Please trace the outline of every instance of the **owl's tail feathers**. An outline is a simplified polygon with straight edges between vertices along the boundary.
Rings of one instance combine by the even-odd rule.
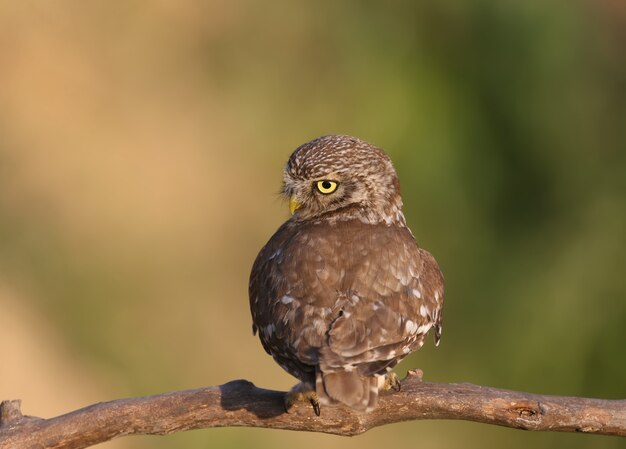
[[[330,403],[342,403],[356,410],[364,411],[370,411],[374,409],[377,403],[379,390],[378,385],[378,376],[361,377],[356,370],[354,371],[338,371],[326,373],[318,371],[316,377],[316,392],[322,401]]]

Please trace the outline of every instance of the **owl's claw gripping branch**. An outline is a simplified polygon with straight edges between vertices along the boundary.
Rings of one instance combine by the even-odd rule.
[[[289,413],[289,409],[297,402],[309,402],[311,405],[316,415],[319,416],[321,412],[319,398],[312,386],[306,383],[302,382],[293,387],[289,392],[285,393],[284,402],[284,408],[286,413]]]
[[[401,389],[401,383],[398,377],[395,372],[390,372],[384,376],[384,382],[381,388],[384,392],[392,389],[398,393]]]
[[[311,398],[310,401],[314,410],[315,414],[319,417],[321,413],[320,406],[319,402],[317,398]]]

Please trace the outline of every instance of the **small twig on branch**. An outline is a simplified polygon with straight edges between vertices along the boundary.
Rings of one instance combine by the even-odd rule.
[[[95,404],[55,418],[41,419],[22,415],[19,401],[5,401],[0,404],[0,448],[34,448],[80,449],[126,435],[163,435],[186,430],[215,427],[240,426],[273,428],[330,433],[340,435],[356,435],[378,426],[396,422],[423,419],[450,419],[465,420],[529,430],[546,431],[581,432],[608,435],[626,436],[626,400],[608,400],[538,395],[467,384],[451,384],[422,382],[419,372],[413,371],[403,380],[401,391],[382,394],[377,408],[371,413],[359,413],[343,407],[324,407],[320,417],[316,417],[309,405],[298,404],[285,414],[283,407],[283,392],[261,389],[244,380],[233,381],[220,386],[167,393],[146,397],[123,399]]]

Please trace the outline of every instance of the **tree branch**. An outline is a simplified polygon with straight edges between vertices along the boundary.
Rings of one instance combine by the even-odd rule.
[[[626,400],[608,400],[540,395],[466,384],[451,384],[422,382],[420,371],[411,371],[403,381],[401,391],[381,394],[378,406],[372,413],[360,413],[341,407],[323,407],[320,417],[315,416],[309,404],[297,404],[286,414],[283,409],[283,392],[261,389],[244,380],[237,380],[218,386],[99,403],[50,419],[23,416],[20,410],[20,401],[5,401],[0,404],[0,448],[37,448],[80,449],[126,435],[163,435],[186,430],[215,427],[237,426],[260,427],[320,432],[341,435],[356,435],[378,426],[396,422],[423,419],[450,419],[467,420],[528,430],[547,431],[580,432],[609,435],[626,436]]]

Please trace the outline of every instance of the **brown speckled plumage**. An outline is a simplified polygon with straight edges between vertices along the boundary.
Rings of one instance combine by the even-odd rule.
[[[390,160],[383,151],[365,142],[349,136],[325,136],[302,145],[291,156],[284,171],[284,194],[296,198],[300,206],[292,217],[279,228],[259,254],[252,269],[249,292],[254,332],[258,331],[263,347],[287,371],[315,390],[324,404],[342,402],[355,409],[371,409],[376,405],[380,376],[384,375],[407,355],[422,346],[427,333],[433,328],[437,344],[440,336],[443,299],[443,278],[433,257],[418,246],[404,219],[398,179]],[[321,194],[314,186],[323,179],[337,182],[337,189],[329,194]]]

